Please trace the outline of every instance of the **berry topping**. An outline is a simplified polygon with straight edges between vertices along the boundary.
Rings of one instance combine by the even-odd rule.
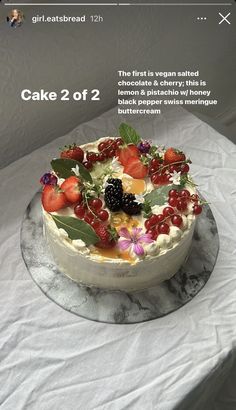
[[[161,234],[166,234],[168,235],[169,233],[169,229],[170,231],[169,225],[165,223],[160,223],[162,224],[158,225],[158,232]]]
[[[195,215],[199,215],[202,211],[202,206],[198,205],[194,205],[193,208],[193,212]]]
[[[166,164],[171,164],[175,162],[180,162],[185,161],[186,158],[184,153],[183,152],[178,150],[171,147],[167,149],[164,155],[164,160]]]
[[[185,211],[187,208],[187,203],[185,199],[180,199],[180,197],[177,201],[177,203],[176,208],[180,211]]]
[[[84,219],[83,218],[85,215],[86,209],[87,209],[85,205],[83,204],[79,204],[80,205],[76,205],[74,208],[74,212],[76,216],[80,219]]]
[[[108,185],[106,186],[105,191],[104,199],[107,207],[112,211],[118,211],[121,209],[122,197],[123,193],[122,182],[120,179],[113,178],[109,178],[107,181]]]
[[[59,187],[54,185],[45,185],[43,189],[42,196],[42,204],[45,211],[50,212],[54,212],[59,210],[67,206],[69,204],[65,195]]]
[[[149,152],[151,147],[151,145],[148,141],[144,140],[145,141],[141,141],[138,145],[138,148],[141,153],[145,154]]]
[[[72,145],[67,146],[66,145],[61,153],[61,158],[67,158],[76,160],[80,162],[82,162],[84,157],[84,152],[80,147],[75,144]]]
[[[122,198],[122,210],[129,215],[135,215],[140,214],[142,209],[142,205],[136,201],[135,195],[131,193],[125,193]]]
[[[88,201],[89,205],[93,210],[98,211],[101,209],[103,204],[101,199],[97,198],[92,198],[94,199],[91,199]]]
[[[180,227],[182,224],[183,220],[181,216],[179,215],[174,215],[171,217],[171,221],[174,226]]]
[[[180,191],[179,192],[179,196],[181,197],[185,197],[186,198],[190,197],[190,192],[188,190],[184,189]]]
[[[87,161],[94,163],[95,162],[98,160],[99,154],[95,152],[94,152],[90,151],[92,152],[87,152],[86,157]]]
[[[68,178],[62,183],[61,188],[63,190],[66,197],[69,202],[73,203],[78,202],[79,204],[82,200],[82,194],[80,191],[80,181],[78,177],[74,176],[71,176]]]
[[[174,209],[171,207],[166,207],[163,209],[163,213],[164,217],[166,217],[170,216],[174,214]]]
[[[124,173],[125,173],[137,179],[142,179],[147,176],[148,172],[148,168],[147,165],[144,165],[141,160],[137,157],[130,157],[124,166]]]
[[[176,199],[179,195],[178,191],[175,189],[173,189],[169,191],[169,197],[176,197]]]
[[[105,210],[104,209],[100,210],[97,214],[97,217],[102,221],[107,221],[109,218],[109,213]]]
[[[101,248],[111,248],[115,246],[117,241],[118,236],[116,231],[115,228],[108,227],[101,223],[96,227],[94,229],[96,233],[100,239],[99,242],[96,243],[95,246]]]
[[[50,173],[45,173],[40,179],[40,183],[43,185],[57,185],[57,177],[54,175]]]
[[[117,156],[120,163],[124,166],[125,166],[128,160],[132,157],[138,158],[139,156],[139,151],[136,145],[130,144],[130,145],[123,147],[122,146],[117,149],[116,152],[116,156]]]
[[[83,164],[86,169],[91,170],[92,170],[93,166],[93,163],[90,161],[84,161]]]

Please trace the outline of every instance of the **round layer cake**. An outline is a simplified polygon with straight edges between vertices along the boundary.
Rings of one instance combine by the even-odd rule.
[[[97,141],[80,146],[75,145],[65,148],[60,159],[55,159],[51,162],[53,170],[42,177],[41,182],[44,186],[42,194],[42,204],[45,235],[54,259],[59,269],[76,282],[105,289],[132,291],[150,288],[171,277],[177,272],[188,256],[192,240],[197,215],[201,213],[201,204],[194,184],[188,172],[190,160],[186,158],[184,153],[171,147],[166,149],[162,147],[155,146],[150,142],[141,139],[133,129],[125,124],[121,124],[119,138],[105,137]]]

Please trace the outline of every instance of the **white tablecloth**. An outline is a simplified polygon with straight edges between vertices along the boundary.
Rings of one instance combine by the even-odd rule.
[[[197,118],[182,109],[173,108],[160,116],[145,118],[117,116],[114,109],[91,121],[80,126],[70,133],[37,150],[0,171],[1,239],[0,308],[0,406],[2,410],[46,410],[103,409],[168,410],[176,407],[180,409],[210,409],[222,385],[234,372],[236,332],[236,201],[236,146]],[[35,192],[39,189],[38,180],[42,173],[50,168],[50,160],[64,143],[76,141],[82,143],[116,131],[122,120],[131,123],[142,136],[162,144],[182,147],[193,160],[192,173],[203,195],[210,203],[218,226],[220,238],[220,250],[217,263],[208,283],[192,301],[177,311],[165,317],[149,322],[131,325],[115,325],[92,322],[67,312],[48,299],[33,282],[22,260],[20,246],[20,226],[25,209]],[[221,400],[234,410],[236,405],[227,393]],[[218,401],[214,408],[221,408]]]

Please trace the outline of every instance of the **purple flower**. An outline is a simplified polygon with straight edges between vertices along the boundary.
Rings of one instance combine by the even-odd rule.
[[[144,154],[149,152],[149,151],[151,147],[151,145],[149,141],[145,140],[143,141],[142,141],[138,144],[138,148],[140,152]]]
[[[57,185],[57,177],[49,172],[47,173],[45,173],[40,179],[40,183],[43,185]]]
[[[120,229],[119,233],[120,237],[118,243],[119,248],[123,251],[128,249],[131,248],[131,249],[135,254],[139,256],[144,254],[144,249],[142,245],[142,244],[147,243],[152,243],[153,241],[150,234],[146,234],[142,233],[142,228],[132,228],[132,232],[129,232],[127,228],[126,229],[125,227]],[[122,237],[124,238],[126,239],[122,239]]]

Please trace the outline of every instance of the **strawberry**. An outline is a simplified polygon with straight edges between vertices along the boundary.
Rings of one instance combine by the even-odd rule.
[[[72,159],[82,162],[84,158],[84,151],[78,146],[74,143],[73,145],[65,146],[63,150],[60,155],[61,158],[66,159]]]
[[[115,228],[112,228],[101,223],[95,228],[94,229],[96,233],[100,239],[95,245],[96,247],[101,248],[111,248],[115,246],[117,241],[118,236],[116,231]]]
[[[140,153],[136,145],[132,144],[129,144],[129,145],[122,147],[122,146],[117,149],[116,152],[116,156],[117,156],[120,163],[124,166],[127,162],[130,157],[134,157],[138,158]]]
[[[58,211],[68,205],[68,203],[67,199],[65,195],[57,185],[45,185],[42,192],[42,204],[45,211],[50,212]]]
[[[68,178],[62,183],[61,188],[63,191],[68,201],[72,203],[78,202],[79,204],[82,200],[82,194],[80,191],[80,186],[79,188],[80,180],[80,179],[75,176],[71,176]]]
[[[148,166],[143,164],[141,160],[139,158],[131,157],[127,162],[124,167],[124,173],[125,173],[137,179],[141,179],[147,176],[148,170]]]
[[[184,161],[186,158],[184,153],[183,152],[171,147],[167,149],[164,155],[164,160],[166,164],[171,164],[171,163]]]

